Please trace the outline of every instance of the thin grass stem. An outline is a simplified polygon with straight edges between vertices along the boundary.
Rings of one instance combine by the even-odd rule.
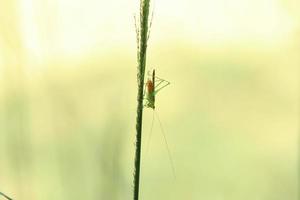
[[[146,63],[147,43],[149,30],[148,29],[149,24],[148,20],[149,14],[150,0],[140,0],[140,23],[139,28],[135,31],[138,33],[137,38],[138,43],[137,52],[138,56],[137,57],[138,60],[137,73],[138,92],[137,97],[137,105],[136,128],[136,145],[135,154],[134,175],[134,200],[138,200],[139,198],[140,175],[141,155],[142,133],[142,125],[143,109],[144,79]]]
[[[3,193],[1,192],[0,192],[0,196],[2,196],[9,200],[14,200]]]

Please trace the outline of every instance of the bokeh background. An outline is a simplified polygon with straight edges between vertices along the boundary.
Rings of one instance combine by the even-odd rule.
[[[148,52],[147,67],[156,69],[157,75],[171,82],[170,86],[160,92],[157,98],[156,107],[165,131],[174,163],[176,179],[173,175],[166,148],[157,118],[155,120],[149,150],[145,149],[152,119],[152,111],[145,108],[144,117],[143,153],[141,183],[141,200],[184,200],[297,200],[297,179],[297,158],[299,123],[300,11],[300,1],[293,0],[155,0],[154,15]],[[138,1],[71,0],[0,0],[0,190],[17,200],[50,200],[83,199],[120,200],[132,199],[132,181],[134,154],[136,96],[137,91],[136,74],[136,42],[133,15],[138,12]]]

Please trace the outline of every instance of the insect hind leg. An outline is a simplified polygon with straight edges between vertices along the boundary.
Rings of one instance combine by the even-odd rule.
[[[163,80],[165,81],[160,82],[156,87],[162,84],[162,83],[166,83],[159,88],[155,90],[155,94],[156,94],[161,90],[167,86],[170,85],[170,82]]]

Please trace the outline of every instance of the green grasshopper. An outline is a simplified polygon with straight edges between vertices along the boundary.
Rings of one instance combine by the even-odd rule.
[[[154,111],[155,107],[155,97],[158,92],[170,84],[170,82],[163,79],[159,78],[155,76],[155,70],[153,70],[151,79],[149,78],[145,85],[146,89],[146,91],[144,95],[145,96],[144,98],[146,102],[145,102],[144,106],[148,108],[152,108]]]
[[[158,112],[155,112],[155,98],[157,93],[170,84],[170,82],[155,76],[155,70],[153,70],[151,75],[149,71],[148,74],[150,77],[147,81],[145,85],[144,101],[145,99],[144,107],[153,109],[153,115],[151,127],[148,140],[147,147],[147,152],[148,150],[148,149],[151,137],[152,130],[154,122],[154,113],[156,114],[157,118],[158,119],[162,134],[163,134],[164,140],[168,153],[169,158],[171,165],[174,177],[175,178],[176,178],[175,174],[175,170],[173,162],[171,155],[169,146],[167,142],[166,136],[164,132],[162,124],[157,113]]]

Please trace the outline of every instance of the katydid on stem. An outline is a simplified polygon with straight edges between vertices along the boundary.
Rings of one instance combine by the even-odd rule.
[[[146,87],[146,93],[144,94],[145,98],[144,98],[146,101],[144,105],[145,107],[155,109],[155,97],[157,93],[165,87],[169,85],[171,83],[163,79],[159,78],[155,76],[155,70],[153,70],[151,79],[149,78],[145,85]]]
[[[167,86],[170,85],[170,82],[156,76],[155,75],[155,70],[153,70],[151,75],[148,71],[148,75],[150,76],[147,81],[145,85],[144,101],[145,99],[144,107],[153,109],[153,115],[151,127],[148,140],[147,147],[147,152],[148,150],[149,144],[151,137],[152,130],[154,122],[154,114],[155,114],[159,122],[159,123],[164,140],[168,153],[169,158],[171,165],[174,177],[175,178],[176,178],[175,173],[174,163],[173,162],[170,150],[162,124],[156,111],[155,110],[155,101],[157,93]]]

